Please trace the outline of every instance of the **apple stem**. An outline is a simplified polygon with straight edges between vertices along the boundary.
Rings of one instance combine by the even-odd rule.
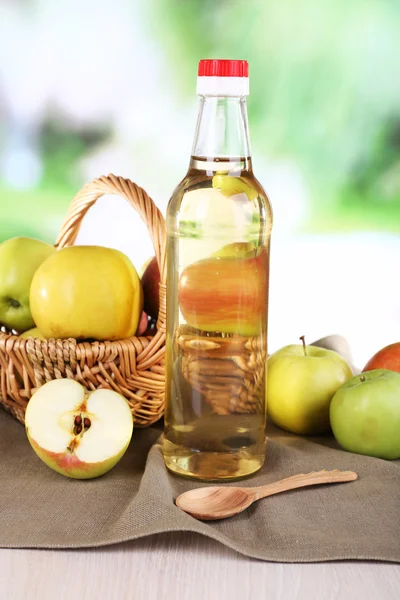
[[[361,375],[360,378],[360,382],[365,382],[366,379],[364,375]]]
[[[307,352],[305,340],[305,336],[304,335],[299,338],[302,342],[303,346],[304,355],[307,356]]]

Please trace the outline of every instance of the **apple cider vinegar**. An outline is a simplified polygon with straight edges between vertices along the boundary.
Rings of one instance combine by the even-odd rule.
[[[198,91],[201,101],[193,151],[188,172],[173,194],[167,210],[167,370],[165,427],[163,447],[164,459],[169,470],[180,475],[205,480],[239,479],[256,471],[264,464],[266,447],[265,426],[266,415],[265,380],[267,349],[267,334],[269,255],[272,214],[267,196],[253,174],[249,148],[245,97],[248,92],[247,62],[243,61],[199,61]]]

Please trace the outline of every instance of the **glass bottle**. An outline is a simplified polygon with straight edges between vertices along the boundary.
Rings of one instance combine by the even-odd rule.
[[[234,60],[202,60],[199,64],[197,92],[200,97],[199,112],[189,170],[172,195],[167,210],[167,282],[166,405],[163,453],[167,468],[176,474],[202,480],[215,481],[242,478],[260,469],[264,463],[266,450],[266,401],[265,378],[267,351],[267,327],[270,237],[272,225],[272,213],[267,195],[253,174],[248,132],[246,100],[249,87],[247,62]]]

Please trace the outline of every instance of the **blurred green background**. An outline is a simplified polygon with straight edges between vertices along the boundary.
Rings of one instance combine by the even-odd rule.
[[[163,210],[171,192],[186,170],[196,113],[195,82],[198,59],[208,57],[249,59],[252,91],[248,102],[251,136],[257,175],[271,195],[274,206],[283,206],[280,227],[303,232],[375,231],[400,232],[400,1],[282,0],[278,2],[190,0],[86,1],[0,0],[0,240],[20,233],[53,240],[73,195],[87,179],[112,171],[129,176],[150,191]]]
[[[400,306],[397,279],[400,245],[400,2],[396,0],[284,0],[100,0],[0,0],[0,240],[17,235],[29,235],[53,242],[73,196],[88,179],[113,172],[141,184],[164,212],[171,194],[187,170],[197,112],[196,79],[199,58],[241,58],[250,61],[249,121],[255,173],[271,197],[274,215],[270,295],[269,343],[271,351],[306,334],[309,342],[330,333],[342,333],[350,343],[356,365],[360,367],[381,347],[397,340]],[[153,252],[147,230],[124,199],[102,198],[85,218],[77,242],[117,247],[131,257],[138,269]]]

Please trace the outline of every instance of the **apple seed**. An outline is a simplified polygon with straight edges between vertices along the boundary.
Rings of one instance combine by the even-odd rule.
[[[79,415],[77,415],[74,420],[74,424],[77,426],[81,425],[82,421],[82,417]]]
[[[76,432],[78,434],[80,434],[82,431],[82,427],[80,424],[78,427],[77,425]]]
[[[86,429],[90,428],[91,424],[91,422],[89,418],[85,417],[84,420],[84,428]]]

